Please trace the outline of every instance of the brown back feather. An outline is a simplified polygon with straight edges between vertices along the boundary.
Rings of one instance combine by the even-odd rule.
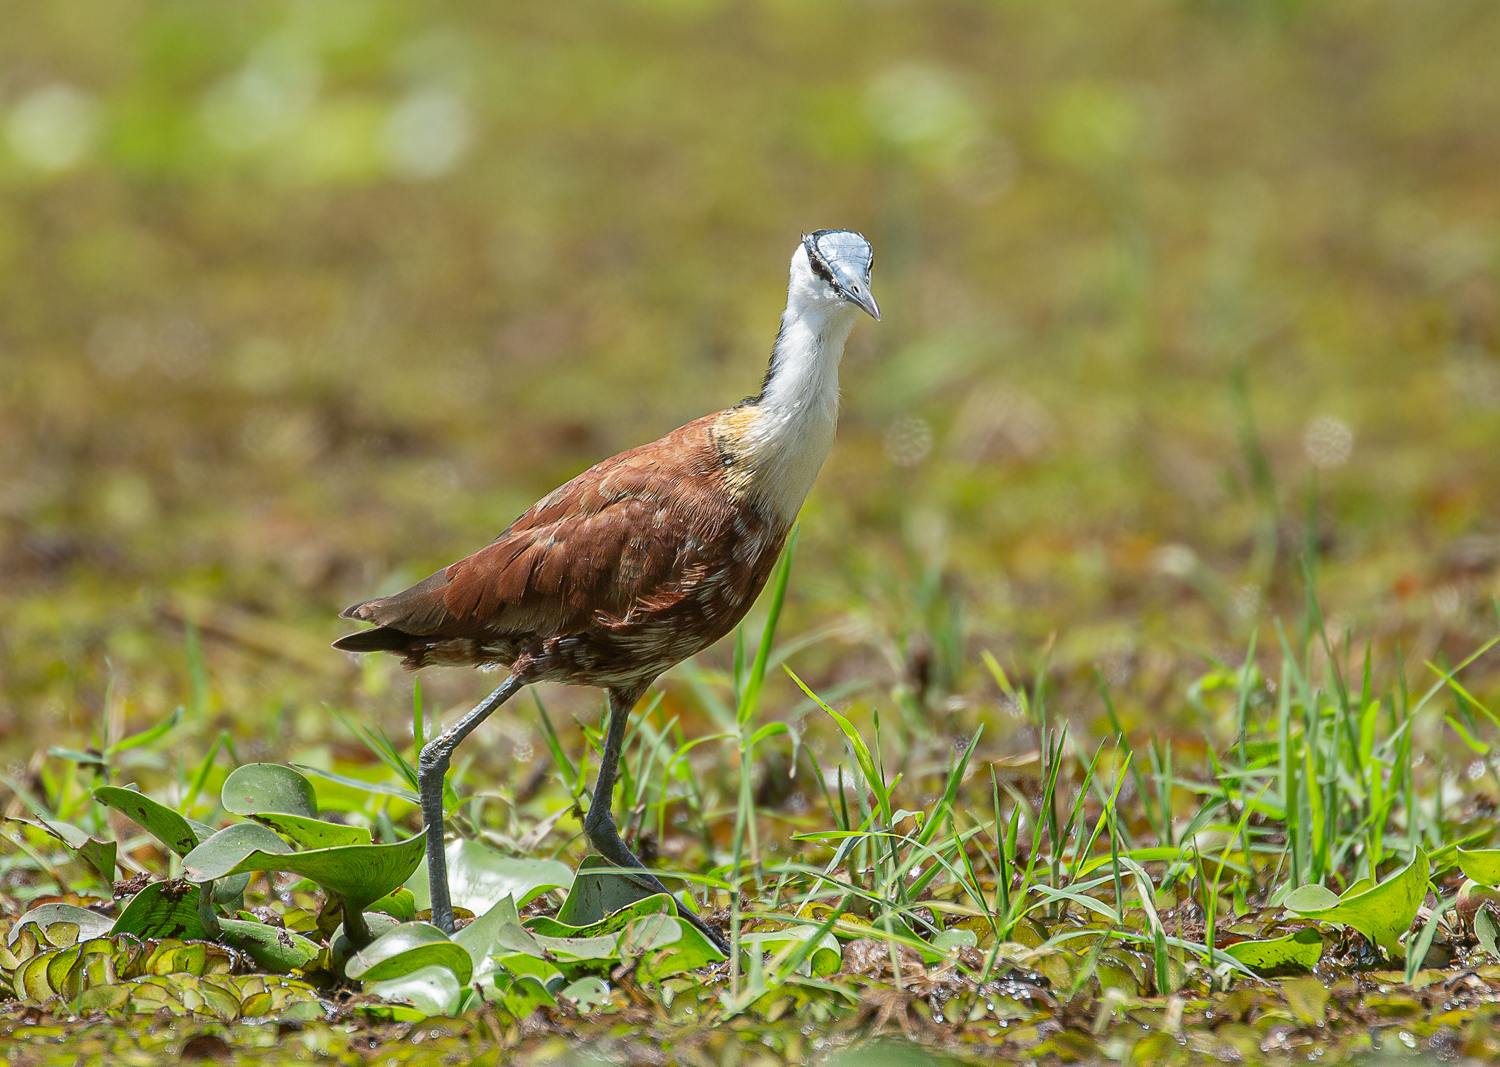
[[[427,637],[468,638],[509,635],[543,638],[578,632],[595,623],[611,623],[628,617],[633,609],[660,611],[683,599],[709,572],[711,546],[733,523],[737,507],[723,478],[723,463],[711,432],[717,414],[698,419],[662,438],[603,461],[543,498],[489,545],[402,592],[350,609],[349,615],[409,634]]]

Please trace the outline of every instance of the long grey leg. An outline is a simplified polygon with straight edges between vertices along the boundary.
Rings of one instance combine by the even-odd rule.
[[[611,810],[613,790],[630,712],[645,692],[646,685],[626,690],[609,689],[610,715],[607,736],[596,785],[584,823],[585,832],[594,849],[617,867],[646,870],[645,866],[629,849],[619,835]],[[680,906],[679,915],[693,925],[728,957],[732,948],[719,932],[710,927],[685,906]],[[651,893],[670,893],[656,876],[644,873],[627,877]]]
[[[446,731],[423,747],[419,757],[418,777],[420,797],[424,820],[430,891],[432,922],[446,933],[454,934],[454,920],[447,876],[444,838],[443,783],[452,752],[458,744],[494,711],[528,683],[517,674],[512,674],[479,704]]]

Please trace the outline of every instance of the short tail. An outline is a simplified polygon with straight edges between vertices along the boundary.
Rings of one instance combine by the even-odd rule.
[[[406,652],[414,639],[413,635],[388,627],[377,627],[347,635],[334,642],[332,647],[347,652],[363,653],[387,651],[396,652]]]

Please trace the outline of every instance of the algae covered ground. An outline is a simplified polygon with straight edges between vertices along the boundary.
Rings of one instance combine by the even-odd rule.
[[[1498,613],[1500,589],[1500,145],[1499,13],[1491,5],[1120,0],[1112,3],[637,0],[619,4],[61,2],[8,8],[0,49],[0,1023],[11,1063],[325,1059],[343,1062],[919,1062],[922,1056],[1062,1062],[1340,1062],[1356,1057],[1489,1061],[1500,1055]],[[803,514],[796,552],[739,634],[668,675],[638,710],[616,803],[627,837],[686,897],[637,899],[585,860],[580,820],[599,755],[600,694],[546,686],[522,697],[459,749],[448,800],[455,896],[470,921],[450,940],[426,925],[410,771],[417,742],[479,699],[493,677],[354,659],[329,650],[348,602],[396,589],[486,542],[533,500],[591,463],[755,391],[799,233],[830,225],[871,238],[882,323],[861,323],[844,358],[840,440]],[[689,905],[736,941],[725,961],[677,913]]]

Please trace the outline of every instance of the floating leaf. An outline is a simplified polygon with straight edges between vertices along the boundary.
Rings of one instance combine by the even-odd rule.
[[[206,838],[190,821],[177,812],[133,789],[109,786],[95,788],[93,795],[96,800],[118,811],[142,827],[163,843],[170,850],[180,856],[185,856]]]
[[[972,930],[956,926],[946,929],[931,939],[931,946],[945,955],[956,952],[964,947],[978,947],[978,935]]]
[[[1290,1010],[1303,1022],[1314,1025],[1321,1025],[1325,1021],[1327,1004],[1330,996],[1329,989],[1319,978],[1307,977],[1287,981],[1282,984],[1282,991]]]
[[[283,868],[250,866],[240,870],[236,869],[251,856],[267,854],[274,855],[292,853],[292,848],[270,829],[252,822],[235,824],[216,833],[183,857],[183,864],[188,877],[195,881],[207,881],[246,871]]]
[[[798,945],[818,935],[818,926],[807,925],[789,927],[781,930],[746,933],[741,935],[740,944],[744,951],[756,951],[775,954],[790,946]],[[842,965],[842,956],[838,942],[831,932],[824,932],[817,940],[817,945],[798,970],[805,975],[813,974],[821,976],[837,973]]]
[[[703,966],[726,958],[696,928],[678,918],[677,901],[669,894],[659,893],[636,901],[599,920],[583,926],[573,926],[542,915],[526,921],[526,928],[537,943],[549,954],[561,960],[582,961],[644,957],[641,967],[643,973],[658,978]]]
[[[1285,906],[1309,918],[1348,925],[1361,932],[1393,958],[1402,954],[1400,937],[1408,931],[1427,892],[1430,864],[1424,850],[1418,849],[1412,861],[1404,869],[1378,885],[1339,897],[1336,904],[1307,907],[1300,890],[1288,895]]]
[[[182,860],[193,880],[205,880],[253,871],[286,871],[312,879],[342,899],[348,916],[349,910],[362,911],[370,904],[400,887],[420,862],[425,840],[419,836],[400,843],[387,845],[354,845],[295,852],[271,830],[256,823],[243,823],[222,830]]]
[[[209,939],[199,914],[200,888],[181,880],[150,883],[133,897],[110,929],[112,935],[131,934],[144,940],[170,938],[189,940]]]
[[[539,1006],[556,1006],[556,1000],[551,990],[567,985],[561,969],[550,963],[532,957],[519,955],[506,958],[506,969],[497,971],[489,981],[482,985],[485,1000],[499,1000],[515,1018],[525,1018]]]
[[[504,898],[511,897],[519,908],[549,889],[570,887],[575,875],[566,865],[554,860],[536,860],[511,857],[478,841],[458,839],[448,843],[445,850],[452,903],[477,915],[485,914]],[[413,892],[417,910],[425,910],[431,907],[425,856],[404,884]]]
[[[588,976],[574,982],[559,992],[558,996],[575,1004],[578,1010],[586,1013],[610,1002],[610,994],[608,985],[596,976]]]
[[[365,992],[386,1000],[406,1001],[425,1016],[450,1014],[456,1009],[464,991],[453,971],[448,966],[430,965],[394,979],[371,983],[365,987]]]
[[[521,924],[514,901],[508,896],[454,935],[452,940],[470,953],[475,981],[494,971],[496,957],[520,954],[541,958],[543,949],[531,934]]]
[[[385,933],[353,956],[345,965],[345,975],[352,979],[374,982],[392,980],[433,965],[447,967],[457,977],[459,985],[467,985],[473,973],[473,962],[467,949],[455,943],[439,928],[429,923],[412,922],[399,925]]]
[[[300,816],[315,820],[318,814],[316,794],[310,782],[295,770],[278,764],[256,763],[239,766],[228,775],[221,790],[221,800],[226,810],[238,815],[255,816],[276,813]]]
[[[602,960],[613,961],[619,958],[618,936],[613,934],[585,937],[557,937],[534,933],[535,940],[549,956],[571,962]]]
[[[1223,949],[1224,953],[1257,972],[1276,971],[1285,968],[1311,970],[1321,958],[1324,950],[1324,942],[1314,929],[1304,928],[1280,938],[1265,940],[1247,940],[1234,943]]]
[[[1493,958],[1500,959],[1500,943],[1496,943],[1500,935],[1500,924],[1497,923],[1490,906],[1487,902],[1475,912],[1473,924],[1476,937],[1484,951]]]
[[[1301,913],[1310,912],[1335,906],[1339,903],[1340,896],[1322,884],[1309,884],[1297,888],[1286,894],[1282,903],[1287,909]],[[1358,889],[1357,884],[1350,889]]]
[[[254,815],[257,821],[272,828],[305,849],[313,849],[354,845],[367,845],[373,842],[371,832],[365,827],[338,824],[297,815],[280,813]]]
[[[617,870],[614,864],[602,857],[590,855],[582,861],[564,903],[557,913],[557,922],[574,927],[585,927],[638,901],[656,895],[653,890],[643,887],[635,880]]]
[[[320,951],[319,946],[308,938],[289,930],[246,920],[221,919],[221,939],[227,944],[249,955],[260,968],[279,973],[302,968],[316,958]]]
[[[401,887],[370,903],[367,910],[385,913],[403,922],[415,921],[417,911],[414,896],[410,890]]]
[[[113,882],[118,846],[116,842],[96,839],[80,828],[65,822],[40,818],[16,820],[40,828],[59,841],[75,856],[97,874],[106,883]]]
[[[558,919],[539,915],[526,920],[526,926],[533,934],[556,938],[561,937],[584,938],[603,936],[619,931],[631,922],[644,916],[661,913],[676,915],[676,901],[668,894],[657,893],[631,902],[602,917],[584,924],[572,924],[563,920],[563,911],[559,912]]]
[[[1456,854],[1457,863],[1465,875],[1474,882],[1488,886],[1500,886],[1500,849],[1470,850],[1458,848]]]
[[[11,928],[6,944],[15,944],[26,924],[35,924],[42,932],[57,923],[73,923],[78,929],[75,938],[91,939],[107,934],[114,921],[89,909],[62,903],[50,903],[41,905],[23,914]]]

